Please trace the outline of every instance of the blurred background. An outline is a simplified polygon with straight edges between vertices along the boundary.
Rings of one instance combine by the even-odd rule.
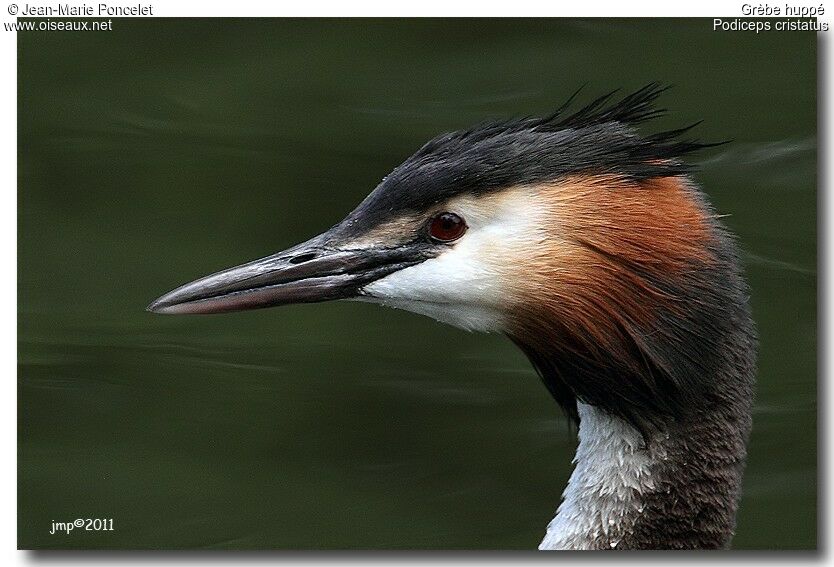
[[[634,89],[656,79],[676,86],[660,100],[670,115],[642,128],[647,132],[706,120],[696,131],[703,140],[734,140],[693,158],[701,167],[696,177],[741,240],[761,342],[759,383],[749,461],[734,548],[807,548],[816,546],[816,38],[815,34],[712,32],[712,20],[321,20],[119,19],[111,32],[18,33],[19,546],[23,548],[536,548],[557,505],[571,469],[576,436],[522,354],[505,337],[469,334],[415,315],[358,303],[307,305],[220,316],[168,317],[144,312],[152,298],[198,276],[277,251],[327,229],[352,209],[388,172],[432,136],[487,119],[549,113],[585,82],[582,102],[615,88]],[[50,535],[51,521],[113,517],[115,531]]]

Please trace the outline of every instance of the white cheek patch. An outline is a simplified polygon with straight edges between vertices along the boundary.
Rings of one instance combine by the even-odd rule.
[[[448,204],[446,210],[454,212],[464,218],[468,226],[467,233],[437,257],[393,273],[366,286],[360,300],[371,301],[429,316],[439,321],[465,329],[490,332],[504,330],[503,311],[510,287],[515,279],[523,277],[522,260],[527,252],[539,245],[543,237],[541,231],[541,208],[535,206],[535,194],[532,189],[516,188],[502,193],[480,197],[465,197]]]

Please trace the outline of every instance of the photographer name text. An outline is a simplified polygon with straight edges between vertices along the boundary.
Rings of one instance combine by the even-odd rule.
[[[130,5],[114,5],[102,3],[73,5],[68,3],[44,6],[25,4],[17,15],[23,17],[58,16],[75,17],[80,16],[84,17],[119,16],[153,16],[153,6],[140,4]]]

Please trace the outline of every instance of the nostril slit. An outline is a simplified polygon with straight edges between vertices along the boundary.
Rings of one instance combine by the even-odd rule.
[[[318,255],[315,253],[308,253],[304,254],[291,258],[289,261],[290,264],[298,264],[306,262],[313,259]]]

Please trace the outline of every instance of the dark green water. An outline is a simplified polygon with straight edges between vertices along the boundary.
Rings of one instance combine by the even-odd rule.
[[[698,178],[743,245],[761,339],[759,384],[748,470],[735,541],[736,548],[807,548],[816,546],[816,37],[799,33],[714,33],[710,21],[431,21],[114,20],[112,33],[19,33],[19,546],[26,548],[535,548],[570,473],[574,437],[525,358],[503,337],[468,334],[412,314],[352,303],[309,305],[222,316],[168,318],[143,311],[150,299],[194,277],[276,251],[318,233],[340,219],[397,164],[434,134],[491,118],[547,113],[585,81],[587,95],[659,80],[677,85],[661,102],[674,112],[648,129],[683,125],[704,118],[699,136],[735,143],[703,153]],[[51,521],[113,517],[116,531],[50,535]]]

